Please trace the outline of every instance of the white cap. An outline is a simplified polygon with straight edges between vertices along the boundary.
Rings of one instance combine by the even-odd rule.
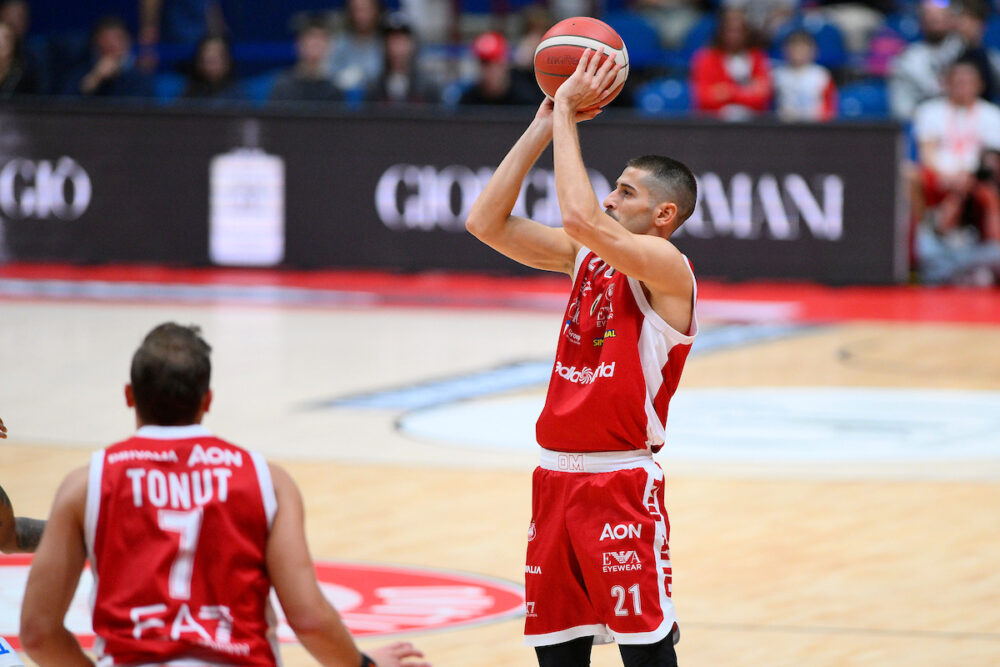
[[[6,640],[0,635],[0,667],[24,667],[24,664],[22,660]]]

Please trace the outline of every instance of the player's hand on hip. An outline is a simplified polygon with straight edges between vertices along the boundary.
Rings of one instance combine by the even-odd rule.
[[[610,54],[602,54],[589,48],[584,50],[573,74],[557,90],[554,103],[576,111],[585,110],[597,106],[611,93],[618,73],[621,68]]]
[[[394,642],[366,652],[378,667],[431,667],[431,663],[426,661],[415,661],[411,660],[425,657],[411,642]]]

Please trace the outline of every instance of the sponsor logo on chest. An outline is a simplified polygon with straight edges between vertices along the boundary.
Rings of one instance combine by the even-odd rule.
[[[616,362],[607,363],[603,362],[595,368],[585,366],[579,369],[575,366],[565,366],[558,360],[555,366],[554,373],[565,380],[574,383],[586,385],[594,382],[602,378],[609,378],[614,376]]]

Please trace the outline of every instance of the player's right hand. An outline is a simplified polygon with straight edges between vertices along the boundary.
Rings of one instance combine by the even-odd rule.
[[[411,658],[424,658],[423,654],[411,642],[396,642],[367,651],[368,656],[374,661],[378,667],[432,667],[430,662],[424,661],[412,661]]]

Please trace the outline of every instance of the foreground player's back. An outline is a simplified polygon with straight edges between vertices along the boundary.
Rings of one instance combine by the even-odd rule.
[[[269,471],[264,458],[214,437],[200,425],[174,427],[144,426],[133,437],[94,455],[90,467],[85,524],[87,548],[94,569],[96,596],[93,622],[103,655],[113,657],[115,664],[161,662],[178,657],[253,665],[276,665],[276,650],[268,641],[267,603],[271,584],[264,564],[267,538],[277,505]]]

